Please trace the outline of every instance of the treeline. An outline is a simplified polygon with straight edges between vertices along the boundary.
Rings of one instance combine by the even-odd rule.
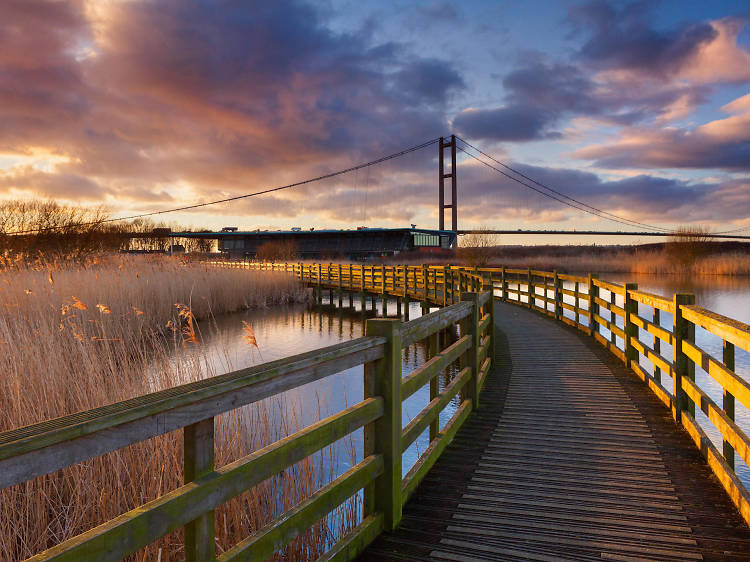
[[[93,208],[60,204],[53,201],[27,200],[0,201],[0,250],[2,261],[6,264],[32,258],[53,256],[77,259],[96,253],[126,250],[167,251],[171,244],[179,243],[188,251],[212,251],[213,240],[183,239],[176,241],[167,235],[172,231],[187,231],[175,223],[156,222],[146,217],[129,221],[111,221],[109,213],[102,207]]]

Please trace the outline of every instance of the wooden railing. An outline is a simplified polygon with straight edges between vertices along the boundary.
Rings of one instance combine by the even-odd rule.
[[[396,319],[368,319],[364,337],[305,353],[0,434],[0,490],[168,432],[183,429],[185,485],[37,555],[34,560],[119,560],[184,526],[186,560],[215,560],[214,511],[218,506],[360,428],[364,429],[364,460],[220,556],[218,560],[261,559],[269,557],[359,491],[363,489],[363,518],[355,529],[332,546],[321,560],[351,560],[384,529],[393,529],[399,523],[403,505],[475,407],[495,353],[491,291],[481,292],[481,277],[464,271],[444,277],[425,269],[383,268],[299,264],[267,269],[285,269],[320,288],[324,284],[396,294],[400,291],[426,295],[429,302],[448,305],[407,323]],[[216,416],[359,365],[364,365],[364,400],[223,467],[214,466],[214,420]],[[402,348],[427,339],[432,356],[420,367],[402,379]],[[426,385],[430,386],[430,402],[403,428],[402,402]],[[410,471],[402,479],[402,453],[428,428],[430,444]],[[458,395],[461,403],[445,427],[439,428],[439,414]],[[458,327],[458,340],[441,349],[440,332]],[[458,362],[458,372],[441,391],[437,377]]]
[[[603,281],[594,274],[580,276],[529,269],[495,268],[470,268],[454,266],[380,266],[324,264],[249,264],[241,266],[290,271],[315,286],[319,301],[322,288],[354,290],[376,294],[383,293],[441,304],[456,302],[458,294],[464,290],[492,286],[494,297],[540,312],[587,333],[634,371],[672,412],[673,419],[685,428],[745,520],[750,524],[750,494],[735,472],[735,455],[739,456],[750,466],[750,438],[735,422],[735,401],[750,409],[750,384],[735,372],[735,347],[750,353],[750,326],[695,305],[695,297],[690,294],[675,294],[670,298],[638,290],[637,284],[620,284]],[[722,341],[722,358],[714,357],[696,343],[695,331],[697,325]],[[706,372],[722,389],[721,406],[695,380],[695,366]],[[722,437],[722,451],[716,447],[695,418],[696,406],[703,412]],[[652,374],[641,364],[644,360],[653,366]],[[671,324],[664,326],[665,314],[671,317]],[[664,377],[671,379],[671,388],[665,385]]]

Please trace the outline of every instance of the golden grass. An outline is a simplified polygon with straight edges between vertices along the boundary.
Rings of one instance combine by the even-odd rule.
[[[303,289],[294,278],[285,274],[209,267],[168,258],[113,257],[73,269],[54,265],[10,269],[0,273],[0,431],[107,404],[214,374],[203,352],[194,320],[241,309],[303,299]],[[182,431],[176,431],[0,492],[0,560],[23,559],[80,533],[182,485]],[[309,458],[216,510],[217,549],[221,552],[240,541],[315,490],[323,480],[330,480],[336,463],[335,453],[329,448],[316,457]],[[217,466],[226,464],[299,429],[299,404],[292,407],[271,399],[218,417],[216,435]],[[340,515],[328,518],[289,546],[283,559],[303,561],[320,554],[334,537],[356,523],[360,507],[356,498],[343,506]],[[181,531],[168,536],[133,557],[138,560],[179,560],[183,558]]]
[[[675,275],[716,275],[729,276],[750,275],[750,255],[741,253],[726,253],[710,255],[697,259],[691,264],[687,265],[676,262],[663,252],[657,251],[647,251],[645,252],[619,252],[611,254],[597,255],[586,254],[573,256],[536,255],[522,258],[493,259],[490,267],[505,265],[509,267],[532,267],[538,269],[555,270],[579,273],[595,272],[600,273],[621,273]]]

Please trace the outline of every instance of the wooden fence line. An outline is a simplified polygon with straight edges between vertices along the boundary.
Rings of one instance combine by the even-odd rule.
[[[218,506],[358,429],[364,428],[364,460],[220,556],[219,561],[269,557],[355,494],[363,490],[363,521],[349,534],[341,539],[323,556],[324,560],[351,560],[381,532],[398,526],[404,504],[477,404],[493,358],[494,328],[491,291],[482,292],[483,279],[472,273],[449,274],[451,288],[446,290],[445,273],[410,277],[408,268],[357,267],[290,264],[284,268],[313,286],[319,299],[324,289],[376,290],[385,298],[388,293],[421,296],[426,304],[442,308],[408,323],[395,319],[368,319],[364,337],[276,361],[206,379],[91,410],[0,433],[0,490],[57,470],[183,427],[185,485],[34,556],[31,560],[118,560],[184,526],[186,560],[215,560],[214,511]],[[227,465],[217,468],[214,463],[214,416],[362,364],[364,368],[364,400]],[[430,341],[431,358],[404,379],[401,374],[401,349],[424,339]],[[402,401],[429,383],[431,400],[405,428],[401,422]],[[429,429],[431,443],[406,476],[402,479],[401,456],[420,434]],[[442,429],[438,426],[439,415],[455,396],[460,396],[460,407]],[[441,392],[438,387],[437,376],[458,361],[461,369]],[[459,327],[459,340],[441,349],[440,331]],[[279,266],[260,265],[261,270],[280,270]]]
[[[688,432],[745,520],[750,525],[750,494],[735,472],[736,454],[750,466],[750,438],[735,422],[735,406],[737,401],[750,410],[750,384],[735,372],[735,347],[750,352],[750,325],[696,306],[693,294],[676,294],[671,298],[638,290],[636,283],[623,285],[602,280],[595,274],[580,276],[547,271],[501,267],[493,268],[471,268],[460,266],[375,266],[347,264],[339,266],[345,288],[347,279],[368,279],[356,288],[362,293],[381,294],[386,286],[392,296],[429,301],[434,304],[457,302],[457,294],[466,289],[476,290],[481,286],[491,287],[493,296],[503,301],[527,307],[587,333],[634,371],[672,412],[674,420]],[[287,271],[324,287],[332,280],[308,264],[259,264],[239,262],[237,266]],[[722,358],[715,358],[695,343],[696,325],[723,341]],[[695,366],[703,370],[722,387],[722,404],[717,404],[695,381]],[[696,406],[704,413],[722,436],[722,451],[714,445],[695,419]],[[654,365],[654,374],[649,373],[641,364],[643,358]],[[671,328],[661,325],[664,313],[672,317]],[[665,387],[661,376],[671,377],[671,388]],[[317,292],[319,303],[323,293]]]

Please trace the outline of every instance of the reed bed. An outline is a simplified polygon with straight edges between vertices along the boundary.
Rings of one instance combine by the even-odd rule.
[[[743,253],[726,253],[710,255],[699,258],[688,264],[675,262],[666,252],[656,251],[644,252],[618,252],[602,255],[580,255],[570,256],[538,255],[521,258],[493,258],[490,266],[527,267],[581,273],[595,272],[600,273],[623,273],[689,276],[694,275],[743,276],[750,275],[750,255]]]
[[[111,403],[215,374],[203,351],[196,321],[216,314],[304,299],[304,290],[292,276],[279,273],[215,268],[164,257],[112,257],[69,268],[56,262],[0,271],[0,431]],[[0,560],[18,560],[33,555],[182,485],[182,431],[176,431],[0,492]],[[330,448],[295,465],[216,510],[217,550],[226,550],[333,478],[340,454]],[[300,405],[270,399],[217,417],[216,442],[217,465],[226,464],[299,429]],[[361,507],[356,497],[304,535],[297,539],[280,555],[285,560],[306,560],[318,556],[333,539],[355,524]],[[181,560],[184,556],[181,532],[176,532],[133,556],[133,560]],[[319,404],[322,416],[326,404]]]

